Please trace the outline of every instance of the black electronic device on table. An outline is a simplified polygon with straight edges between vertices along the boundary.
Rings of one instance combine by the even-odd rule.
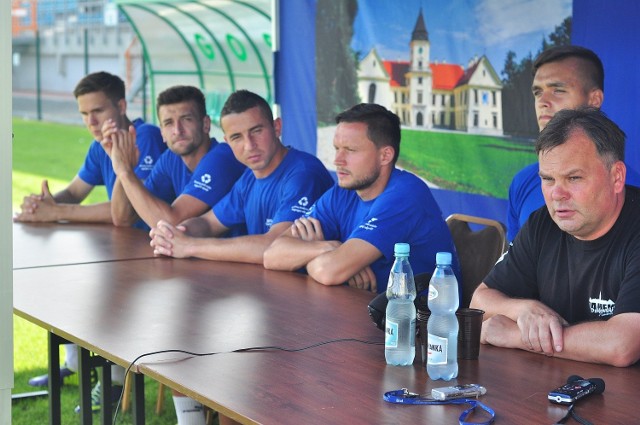
[[[553,390],[548,393],[548,399],[552,402],[560,404],[571,404],[582,398],[592,394],[599,394],[605,391],[605,384],[603,380],[598,378],[583,379],[581,376],[573,375],[567,379],[567,384],[564,385]]]
[[[369,315],[376,326],[381,330],[385,330],[385,321],[386,309],[388,302],[386,291],[377,295],[367,306]],[[428,299],[429,281],[426,279],[416,281],[416,289],[417,295],[414,304],[418,311],[428,311]]]

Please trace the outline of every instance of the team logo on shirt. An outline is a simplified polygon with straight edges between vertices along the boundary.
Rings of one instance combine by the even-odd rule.
[[[199,189],[203,190],[207,192],[211,190],[211,188],[210,184],[212,179],[210,174],[206,173],[201,176],[199,180],[194,180],[194,186]]]
[[[360,225],[359,228],[366,230],[375,230],[377,227],[376,223],[375,225],[374,223],[379,220],[375,217],[373,217],[366,222],[366,223]]]
[[[146,171],[150,171],[153,167],[153,157],[150,155],[146,155],[145,157],[141,159],[138,166],[140,170]]]
[[[309,201],[308,197],[304,196],[298,200],[297,203],[292,206],[291,209],[294,212],[302,214],[306,214],[310,211],[310,207],[308,209]]]
[[[265,225],[269,230],[273,224],[273,219],[271,218],[267,218],[265,221]]]
[[[615,307],[615,302],[610,299],[604,300],[603,301],[601,291],[597,298],[589,298],[590,311],[594,314],[598,314],[599,317],[611,316]]]

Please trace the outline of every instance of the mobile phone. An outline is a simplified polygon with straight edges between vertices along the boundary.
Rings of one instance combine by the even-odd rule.
[[[571,404],[577,401],[577,400],[590,394],[598,391],[598,387],[597,383],[591,382],[594,380],[576,379],[560,387],[553,390],[548,393],[548,399],[552,402],[560,404]],[[604,384],[603,383],[602,387],[601,393],[604,389]]]
[[[436,400],[447,400],[459,398],[471,398],[480,396],[486,394],[486,388],[477,384],[464,384],[460,385],[436,388],[432,389],[432,398]]]

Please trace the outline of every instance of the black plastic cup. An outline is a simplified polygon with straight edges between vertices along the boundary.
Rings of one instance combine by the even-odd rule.
[[[477,360],[479,356],[481,331],[484,311],[479,309],[467,308],[461,308],[456,313],[459,323],[458,346],[458,359]]]

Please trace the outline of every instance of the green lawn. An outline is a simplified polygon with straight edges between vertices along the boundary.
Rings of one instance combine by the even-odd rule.
[[[15,210],[21,203],[23,197],[31,193],[40,193],[42,179],[48,179],[50,188],[53,193],[65,187],[68,182],[73,178],[81,166],[87,151],[93,138],[84,127],[34,121],[27,121],[13,118],[14,139],[13,144],[13,191],[12,202]],[[92,203],[103,201],[107,199],[106,192],[103,187],[95,188],[85,202]]]
[[[14,139],[13,146],[13,191],[12,202],[14,210],[18,210],[23,197],[31,193],[39,193],[42,179],[48,179],[52,193],[62,188],[75,176],[81,165],[92,138],[85,128],[81,127],[14,119],[13,124]],[[27,382],[33,376],[47,373],[47,342],[45,330],[14,315],[14,394],[35,391]],[[31,399],[23,399],[13,402],[12,411],[12,424],[17,425],[44,424],[48,422],[48,400],[45,396]],[[145,384],[147,424],[162,425],[175,424],[176,420],[170,390],[165,387],[165,401],[163,410],[159,416],[154,412],[157,393],[157,383],[146,377]],[[62,424],[79,423],[79,417],[72,411],[79,401],[77,378],[73,377],[62,389]],[[98,202],[106,200],[106,190],[97,187],[85,202]],[[117,424],[131,424],[131,412],[119,413]],[[65,354],[61,349],[61,359]],[[98,420],[97,414],[93,419]]]
[[[487,195],[503,199],[507,199],[508,187],[514,174],[526,165],[536,161],[532,142],[511,141],[495,137],[471,135],[458,133],[428,132],[409,130],[403,130],[399,165],[416,173],[444,189]]]

